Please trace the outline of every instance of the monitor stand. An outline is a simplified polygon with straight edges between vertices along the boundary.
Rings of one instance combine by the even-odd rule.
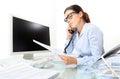
[[[42,59],[42,57],[40,56],[35,57],[37,56],[33,56],[35,55],[31,53],[27,53],[23,55],[23,58],[27,60],[35,60],[33,61]]]
[[[34,59],[34,57],[32,53],[30,54],[24,54],[23,58],[26,59],[30,60]]]

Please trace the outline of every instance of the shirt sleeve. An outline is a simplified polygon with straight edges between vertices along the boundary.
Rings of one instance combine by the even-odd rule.
[[[91,66],[101,57],[99,56],[83,56],[85,57],[81,57],[77,58],[77,65],[84,65]]]
[[[101,31],[97,28],[91,28],[93,29],[89,29],[88,34],[89,45],[90,53],[92,55],[88,56],[85,56],[77,58],[77,64],[80,65],[89,65],[89,66],[95,63],[101,56],[103,52],[103,35]]]

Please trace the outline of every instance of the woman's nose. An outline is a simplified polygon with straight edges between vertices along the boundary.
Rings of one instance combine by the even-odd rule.
[[[69,25],[70,21],[69,18],[67,22]]]

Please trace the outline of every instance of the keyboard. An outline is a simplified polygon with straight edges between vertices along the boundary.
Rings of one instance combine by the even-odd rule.
[[[46,69],[41,69],[35,68],[27,64],[23,63],[16,63],[18,64],[11,65],[7,67],[4,67],[0,69],[0,78],[5,79],[54,79],[59,75],[59,71],[52,70]]]

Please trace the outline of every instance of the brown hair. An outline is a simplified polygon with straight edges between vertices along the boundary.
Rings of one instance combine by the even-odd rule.
[[[72,5],[68,7],[67,7],[64,12],[64,15],[67,10],[72,10],[76,12],[77,13],[79,13],[81,11],[83,14],[83,20],[84,18],[85,22],[90,23],[90,19],[88,14],[85,12],[83,10],[79,5]]]

